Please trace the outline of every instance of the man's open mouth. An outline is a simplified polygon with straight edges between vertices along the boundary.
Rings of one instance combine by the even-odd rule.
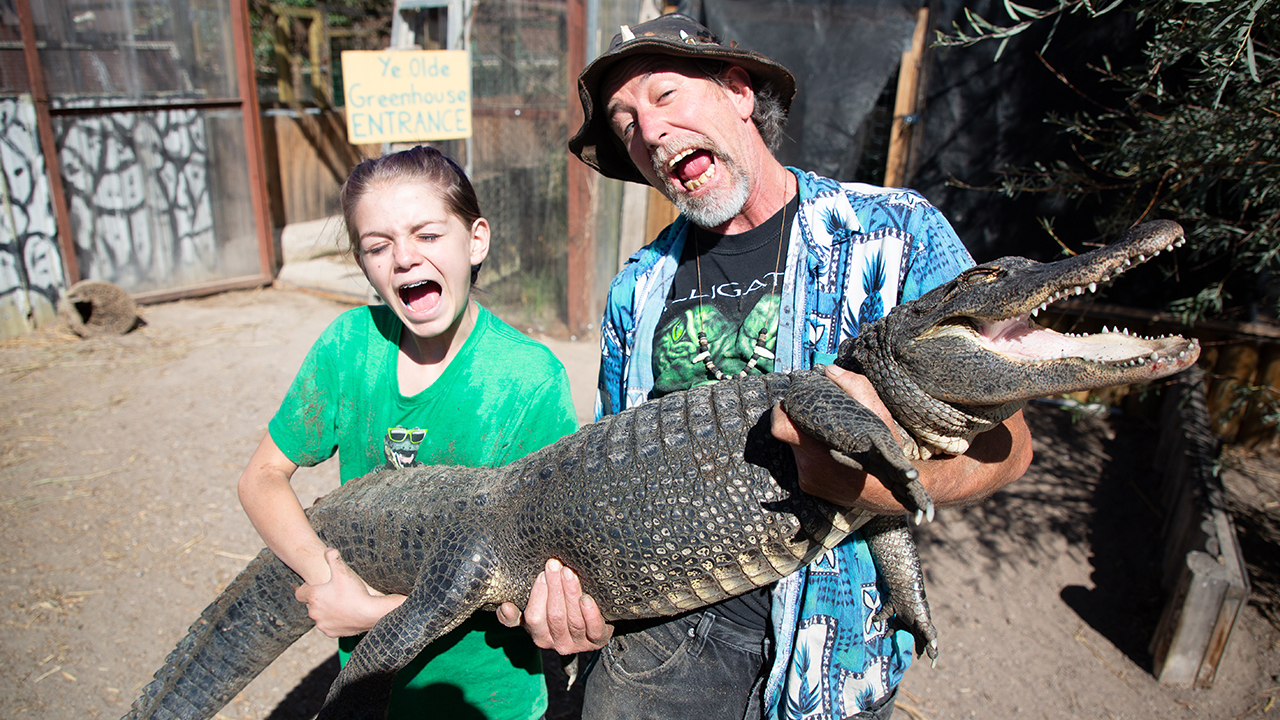
[[[666,173],[677,182],[687,191],[694,191],[706,184],[715,174],[716,170],[715,156],[709,150],[690,148],[677,153],[666,165]]]
[[[434,308],[440,301],[442,294],[442,287],[438,282],[427,280],[412,284],[403,286],[398,291],[399,297],[406,307],[416,312],[426,312]]]

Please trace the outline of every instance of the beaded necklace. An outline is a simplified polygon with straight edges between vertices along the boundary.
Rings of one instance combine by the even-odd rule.
[[[703,299],[698,242],[698,232],[692,232],[695,245],[695,265],[697,274],[699,311],[698,353],[691,359],[695,363],[704,363],[708,373],[718,381],[728,376],[716,366],[711,356],[709,343],[704,324]],[[746,376],[758,363],[761,358],[774,359],[775,355],[765,347],[766,329],[762,328],[758,333],[752,355],[745,367],[735,376],[740,378]],[[786,228],[786,202],[782,209],[782,224],[779,231],[778,249],[773,276],[773,288],[777,288],[781,254]]]

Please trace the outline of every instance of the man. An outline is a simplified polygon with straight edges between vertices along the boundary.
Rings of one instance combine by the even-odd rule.
[[[572,152],[606,176],[653,185],[675,204],[682,216],[634,256],[612,283],[604,319],[598,414],[611,414],[670,392],[741,373],[788,371],[831,361],[840,342],[899,302],[914,299],[974,263],[942,215],[914,192],[840,183],[781,166],[772,155],[796,86],[790,72],[765,56],[721,43],[705,28],[685,16],[668,15],[622,31],[578,79],[585,124],[569,142]],[[584,718],[888,717],[913,647],[909,634],[870,620],[880,605],[875,571],[864,541],[856,534],[814,564],[775,585],[683,616],[618,625],[616,638],[572,573],[553,560],[535,587],[523,616],[509,603],[498,614],[508,626],[522,621],[539,645],[566,654],[604,647],[587,678]],[[1022,475],[1030,461],[1029,434],[1020,414],[974,440],[969,453],[920,461],[921,478],[938,505],[973,503]],[[836,464],[823,444],[802,435],[776,407],[772,434],[793,446],[804,491],[836,502],[888,514],[904,511],[877,479]],[[827,375],[851,395],[889,421],[888,412],[865,377],[828,365]]]

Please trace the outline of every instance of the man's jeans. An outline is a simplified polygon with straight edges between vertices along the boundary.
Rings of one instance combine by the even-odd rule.
[[[720,616],[704,612],[696,612],[631,631],[619,627],[620,632],[602,652],[586,678],[583,720],[757,720],[762,716],[763,685],[768,676],[764,658],[771,656],[771,639],[764,633],[737,624]],[[894,710],[896,689],[878,708],[853,715],[849,720],[889,720]]]
[[[769,642],[765,634],[710,613],[696,612],[616,636],[602,652],[586,680],[583,720],[741,720],[745,717],[759,718],[763,682],[762,669]]]

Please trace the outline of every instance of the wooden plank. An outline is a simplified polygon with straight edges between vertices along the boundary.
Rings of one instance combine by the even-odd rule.
[[[918,123],[918,99],[923,62],[922,62],[929,23],[929,9],[923,6],[916,12],[916,24],[910,48],[902,54],[885,173],[884,186],[897,187],[905,184],[912,131]]]
[[[240,94],[246,165],[249,185],[251,210],[258,239],[260,273],[268,280],[277,272],[267,188],[256,80],[253,59],[252,43],[247,0],[233,0],[231,5],[233,46]]]
[[[164,289],[130,294],[134,301],[139,304],[153,304],[188,298],[200,297],[230,291],[257,288],[272,284],[272,277],[264,275],[252,275],[235,278],[218,280],[184,286],[176,289]]]
[[[1219,541],[1220,556],[1219,563],[1224,569],[1226,586],[1217,617],[1212,619],[1212,631],[1209,636],[1195,683],[1197,687],[1206,688],[1213,686],[1227,644],[1241,609],[1248,599],[1250,592],[1250,584],[1236,534],[1229,515],[1221,508],[1214,508],[1213,519]]]
[[[673,222],[679,216],[679,212],[671,202],[655,188],[651,186],[648,189],[648,204],[645,227],[645,243],[651,242],[664,228]]]
[[[1167,597],[1159,623],[1150,645],[1154,676],[1163,684],[1211,687],[1240,610],[1249,593],[1249,582],[1233,526],[1225,507],[1224,490],[1212,468],[1217,452],[1217,440],[1210,434],[1202,370],[1191,369],[1166,390],[1155,459],[1162,480],[1157,501],[1165,512],[1162,589]]]
[[[280,201],[283,211],[282,224],[318,219],[338,213],[338,193],[348,174],[362,160],[380,154],[380,145],[353,146],[346,141],[345,117],[340,110],[325,110],[312,113],[296,112],[273,113],[266,118],[273,128]]]
[[[1214,557],[1202,552],[1194,551],[1184,556],[1183,572],[1179,579],[1172,601],[1167,604],[1155,635],[1155,645],[1153,649],[1155,676],[1161,683],[1188,686],[1194,684],[1199,674],[1202,660],[1219,616],[1227,585],[1224,568]]]
[[[566,314],[569,331],[576,335],[586,334],[599,319],[600,313],[597,309],[602,301],[594,298],[596,282],[596,256],[595,217],[592,200],[592,188],[597,179],[589,168],[565,149],[568,166],[567,228],[568,232],[568,276],[566,285],[567,303]],[[568,95],[569,115],[569,133],[573,134],[585,119],[577,95],[577,77],[586,65],[586,10],[584,0],[566,0],[567,59],[567,79],[572,90]]]

